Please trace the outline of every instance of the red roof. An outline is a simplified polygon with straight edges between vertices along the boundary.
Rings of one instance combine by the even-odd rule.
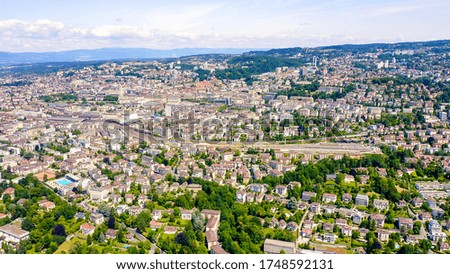
[[[87,223],[83,223],[80,227],[81,229],[86,230],[91,230],[95,228],[94,226]]]
[[[11,187],[7,188],[3,193],[5,196],[6,194],[9,195],[14,194],[15,193],[15,189]]]

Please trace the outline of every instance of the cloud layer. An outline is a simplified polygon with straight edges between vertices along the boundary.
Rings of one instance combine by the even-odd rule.
[[[70,6],[48,0],[36,1],[20,0],[29,4],[19,7],[8,1],[0,3],[0,51],[25,52],[59,51],[74,49],[91,49],[109,47],[136,47],[160,49],[168,49],[189,47],[232,48],[266,48],[327,45],[334,44],[429,40],[450,38],[450,19],[447,15],[450,4],[448,0],[386,0],[374,1],[360,0],[242,0],[238,1],[216,0],[171,1],[163,2],[140,0],[121,1],[117,0],[94,1],[80,0]],[[14,14],[15,18],[7,18],[8,14]]]

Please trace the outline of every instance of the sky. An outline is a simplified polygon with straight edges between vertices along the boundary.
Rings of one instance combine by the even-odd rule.
[[[267,48],[308,47],[355,43],[422,41],[444,39],[450,39],[450,0],[444,0],[216,0],[164,0],[33,0],[0,0],[0,51],[21,52],[34,52],[59,51],[77,49],[94,49],[110,47],[123,47],[161,49],[188,48]]]

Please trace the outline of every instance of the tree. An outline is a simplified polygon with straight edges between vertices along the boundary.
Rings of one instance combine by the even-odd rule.
[[[143,231],[144,233],[147,227],[148,229],[151,219],[151,214],[149,210],[144,210],[137,216],[135,222],[135,227],[142,233]]]
[[[111,215],[112,210],[111,207],[106,204],[103,203],[99,205],[98,208],[99,213],[100,213],[106,217],[110,217]]]
[[[295,197],[291,197],[286,207],[293,212],[297,210],[298,208],[298,202],[296,198]]]
[[[398,252],[400,254],[414,254],[416,253],[414,247],[410,245],[403,245]]]
[[[336,184],[342,184],[344,181],[345,175],[340,173],[341,174],[338,174],[336,175],[336,179],[335,180]]]
[[[66,231],[64,225],[58,224],[54,226],[52,233],[52,235],[60,236],[65,237],[67,236]]]
[[[352,239],[356,240],[357,239],[360,237],[360,233],[359,230],[353,230],[352,233]]]
[[[180,233],[176,236],[175,241],[177,243],[183,245],[188,245],[189,242],[187,237],[182,233]]]
[[[34,154],[31,152],[26,152],[23,154],[23,158],[26,158],[24,159],[29,160],[34,157]]]
[[[104,233],[100,233],[99,238],[99,242],[102,243],[106,241],[106,238]]]
[[[202,216],[202,215],[197,213],[195,214],[194,214],[191,221],[193,226],[194,231],[203,231],[204,226],[205,224],[205,220]]]
[[[432,245],[431,241],[427,239],[421,239],[423,240],[419,240],[419,245],[423,252],[423,253],[427,253],[429,249],[430,250],[432,246]]]
[[[30,231],[35,228],[35,226],[31,219],[27,217],[25,218],[24,218],[22,222],[21,227],[23,230]]]
[[[114,229],[115,227],[115,219],[112,215],[108,220],[108,221],[107,225],[109,229]]]
[[[414,221],[413,228],[413,233],[416,235],[420,234],[421,226],[422,228],[422,223],[420,221],[416,221],[415,223]]]
[[[126,242],[125,235],[125,229],[121,228],[120,227],[117,233],[116,238],[118,242],[124,243]]]
[[[92,237],[93,236],[89,235],[87,237],[87,244],[88,246],[92,244],[93,240],[92,241]]]

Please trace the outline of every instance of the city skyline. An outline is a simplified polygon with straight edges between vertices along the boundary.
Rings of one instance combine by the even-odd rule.
[[[310,47],[327,45],[435,40],[450,38],[450,31],[446,27],[450,23],[444,12],[450,8],[450,3],[440,0],[426,1],[378,1],[374,3],[367,1],[340,0],[328,1],[199,1],[162,3],[153,1],[96,1],[92,3],[86,1],[68,2],[62,3],[50,0],[35,2],[27,0],[11,1],[7,0],[0,3],[0,8],[3,12],[0,16],[0,51],[21,52],[37,52],[116,47],[150,48],[159,49],[190,48],[257,48]]]

